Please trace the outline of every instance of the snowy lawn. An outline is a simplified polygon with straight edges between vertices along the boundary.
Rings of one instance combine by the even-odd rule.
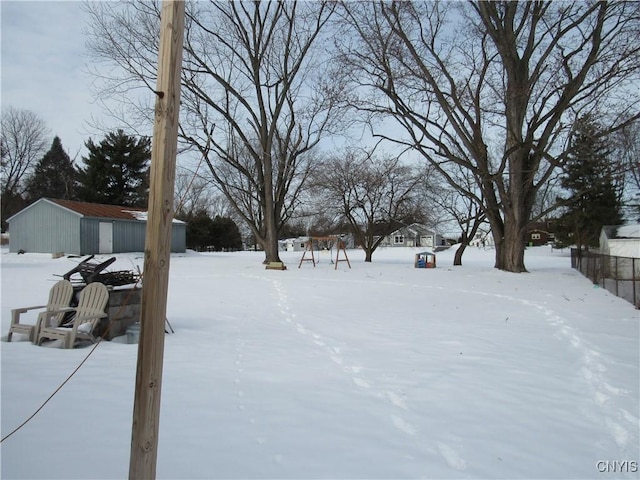
[[[361,251],[349,251],[352,268],[342,261],[335,271],[326,252],[315,269],[308,261],[298,268],[301,252],[282,253],[287,271],[264,270],[261,252],[172,255],[167,315],[176,333],[166,336],[157,471],[158,479],[261,478],[594,478],[639,478],[639,312],[630,304],[595,286],[571,268],[568,253],[541,247],[526,250],[527,274],[510,274],[493,269],[493,250],[468,249],[462,267],[452,267],[453,251],[439,252],[437,269],[413,269],[413,257],[420,249],[388,249],[374,252],[373,263],[365,263]],[[128,476],[137,347],[119,339],[101,344],[71,381],[24,427],[1,444],[2,479],[122,479]],[[17,334],[12,343],[1,342],[1,428],[3,438],[35,411],[86,356],[91,348],[63,350],[51,345],[36,347]],[[2,336],[5,341],[12,308],[45,303],[51,284],[79,260],[40,254],[11,255],[2,249]],[[112,271],[144,265],[141,254],[119,255]]]

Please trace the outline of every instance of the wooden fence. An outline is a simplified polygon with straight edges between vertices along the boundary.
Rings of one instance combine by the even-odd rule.
[[[640,308],[640,258],[622,257],[601,254],[599,253],[571,248],[571,267],[578,270],[595,284],[599,285],[614,294],[632,303],[636,308]]]

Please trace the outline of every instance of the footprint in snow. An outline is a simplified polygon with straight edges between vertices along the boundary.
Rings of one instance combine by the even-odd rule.
[[[606,424],[616,443],[618,447],[622,448],[626,447],[629,441],[629,431],[621,425],[614,421],[609,418],[606,419]]]
[[[354,373],[359,373],[362,371],[363,367],[361,366],[351,366],[349,367],[345,367],[345,371],[347,372]]]
[[[414,425],[413,425],[402,418],[396,415],[391,415],[393,425],[400,430],[410,435],[415,435],[417,432],[417,430]]]
[[[640,428],[640,420],[636,417],[631,414],[631,413],[624,409],[620,409],[620,413],[622,417],[630,423]]]
[[[466,463],[457,450],[449,445],[442,442],[437,443],[439,453],[444,459],[448,465],[452,468],[460,471],[466,469]]]
[[[408,410],[406,404],[405,399],[401,396],[393,392],[387,392],[387,396],[391,402],[393,404],[397,407],[402,409],[404,410]]]
[[[356,377],[354,377],[353,380],[356,385],[362,388],[366,388],[367,389],[371,387],[369,383],[366,381],[360,378]]]

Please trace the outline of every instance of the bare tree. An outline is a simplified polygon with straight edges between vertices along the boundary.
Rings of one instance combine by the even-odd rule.
[[[265,252],[265,262],[278,261],[278,233],[297,204],[296,199],[307,177],[309,155],[336,120],[336,91],[340,86],[323,75],[323,63],[327,60],[324,50],[317,47],[335,8],[332,2],[226,2],[212,1],[188,3],[184,46],[180,135],[188,148],[198,153],[205,161],[212,179],[250,229]],[[90,47],[95,57],[117,65],[124,73],[106,84],[110,93],[130,92],[133,86],[154,85],[154,54],[157,44],[154,27],[157,23],[158,7],[153,1],[131,1],[124,8],[116,9],[98,3],[87,6],[92,18]],[[136,115],[147,110],[147,103],[143,100],[132,113]]]
[[[640,121],[636,121],[617,132],[613,140],[613,154],[616,158],[617,183],[622,196],[623,209],[628,220],[638,220],[640,217]]]
[[[187,218],[199,211],[205,211],[212,219],[217,216],[224,217],[232,217],[232,209],[225,197],[221,195],[218,191],[212,184],[210,178],[205,178],[196,170],[188,169],[183,166],[177,168],[175,184],[175,201],[174,210],[176,217],[183,217]]]
[[[325,215],[330,212],[338,218],[346,219],[358,245],[365,251],[365,262],[371,262],[373,253],[381,243],[384,237],[403,224],[410,223],[422,216],[421,185],[424,180],[422,173],[418,169],[402,164],[399,157],[376,156],[373,151],[360,151],[352,150],[328,160],[314,174],[313,185]]]
[[[465,194],[465,188],[448,175],[447,165],[456,164],[470,171],[482,195],[483,209],[491,228],[496,247],[495,267],[514,272],[525,272],[524,251],[527,226],[533,221],[532,210],[538,192],[563,164],[566,157],[568,132],[577,117],[594,110],[606,111],[606,131],[611,132],[638,118],[639,2],[575,2],[511,1],[458,3],[450,2],[380,2],[371,3],[345,3],[346,19],[358,38],[356,43],[343,42],[346,74],[351,75],[354,95],[350,103],[374,118],[392,118],[402,129],[400,135],[392,129],[376,130],[376,135],[413,148],[440,171],[454,188]]]
[[[453,189],[447,181],[439,185],[430,184],[430,202],[433,206],[449,216],[454,221],[459,232],[460,244],[455,252],[453,266],[462,265],[463,252],[478,233],[481,226],[486,223],[486,216],[483,209],[482,195],[470,171],[457,165],[449,171],[449,177],[455,180],[457,187],[463,187],[466,195],[460,195],[460,188]]]
[[[10,106],[2,111],[0,148],[1,156],[0,166],[1,178],[1,215],[3,232],[6,227],[6,219],[22,207],[22,197],[26,187],[24,180],[47,150],[49,131],[44,121],[34,113],[28,110],[19,110]]]

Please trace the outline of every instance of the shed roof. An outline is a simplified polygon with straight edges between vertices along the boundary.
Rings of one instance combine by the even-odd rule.
[[[117,220],[129,220],[146,222],[148,219],[148,210],[140,208],[83,202],[59,199],[41,198],[6,220],[9,222],[15,217],[30,209],[35,205],[45,202],[54,204],[82,217],[110,219]],[[173,217],[172,223],[177,224],[184,224],[186,223]]]
[[[640,224],[627,224],[629,225],[607,226],[603,226],[603,230],[608,239],[640,239]]]
[[[87,217],[106,218],[129,220],[141,220],[141,214],[145,214],[147,210],[138,208],[91,203],[67,200],[55,199],[47,199],[47,200]]]

